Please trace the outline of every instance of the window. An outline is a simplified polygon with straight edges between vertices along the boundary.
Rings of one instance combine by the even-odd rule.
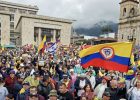
[[[124,37],[122,33],[122,35],[122,40]]]
[[[10,43],[15,44],[16,44],[16,39],[10,38]]]
[[[123,16],[126,16],[126,8],[124,8],[123,11]]]
[[[26,10],[19,9],[19,10],[20,13],[24,13],[25,15],[26,11]]]
[[[10,25],[10,29],[14,29],[14,22],[11,22]]]
[[[131,37],[127,36],[127,40],[131,39],[129,38]]]
[[[5,7],[1,6],[0,7],[0,11],[5,11]]]
[[[134,16],[135,14],[135,9],[133,7],[130,11],[130,16]]]
[[[10,17],[10,21],[14,21],[14,14],[11,14]]]
[[[14,37],[14,33],[10,33],[10,37]]]
[[[0,37],[1,35],[1,28],[0,30]]]
[[[16,11],[16,9],[14,8],[9,8],[9,11],[15,13]]]
[[[35,15],[36,13],[36,11],[28,11],[29,14],[31,14]]]

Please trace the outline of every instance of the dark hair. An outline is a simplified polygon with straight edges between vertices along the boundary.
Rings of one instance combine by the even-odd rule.
[[[92,88],[91,84],[86,84],[83,89],[86,91],[87,86],[90,86],[91,91],[93,91]]]
[[[31,86],[30,89],[31,89],[35,88],[37,91],[37,87],[35,86]]]
[[[10,99],[13,99],[14,98],[13,94],[9,94],[6,96]]]
[[[60,86],[64,86],[67,87],[65,83],[61,83]]]
[[[84,96],[82,96],[81,95],[80,100],[82,100],[83,97],[87,98],[85,99],[88,100],[88,97]]]

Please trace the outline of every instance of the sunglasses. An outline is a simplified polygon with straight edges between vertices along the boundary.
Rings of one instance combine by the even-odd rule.
[[[38,97],[38,95],[36,94],[31,94],[28,96],[33,97]]]

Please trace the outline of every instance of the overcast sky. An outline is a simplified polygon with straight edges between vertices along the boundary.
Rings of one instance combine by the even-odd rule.
[[[77,20],[74,24],[74,26],[79,27],[88,27],[97,22],[103,20],[107,20],[111,21],[118,22],[119,16],[119,4],[120,0],[4,0],[7,1],[18,3],[21,3],[29,5],[37,5],[39,8],[39,12],[38,14],[50,16],[56,17],[60,17],[64,18]]]

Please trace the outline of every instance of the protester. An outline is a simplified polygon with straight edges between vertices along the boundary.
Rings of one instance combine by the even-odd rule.
[[[62,83],[59,87],[58,96],[59,94],[59,99],[62,100],[74,100],[73,95],[68,91],[65,83]]]
[[[10,74],[5,80],[5,87],[8,89],[9,93],[13,94],[14,93],[13,88],[14,90],[14,86],[17,80],[16,75],[15,77],[15,72],[16,71],[12,70],[11,69]]]
[[[130,100],[134,98],[133,100],[139,100],[139,91],[140,69],[139,65],[140,59],[140,53],[134,51],[136,56],[135,60],[134,62],[129,64],[128,72],[120,72],[112,70],[108,70],[101,68],[103,67],[97,68],[99,67],[90,66],[87,68],[83,68],[80,63],[81,63],[81,60],[77,53],[81,50],[81,47],[77,45],[71,44],[70,46],[58,45],[56,49],[52,52],[48,51],[43,52],[41,51],[39,52],[33,47],[28,44],[22,47],[17,48],[13,50],[4,49],[6,50],[0,50],[0,77],[3,81],[0,84],[0,98],[5,98],[0,100],[10,100],[14,99],[15,100],[115,100],[126,99]],[[50,42],[50,46],[52,45]],[[48,46],[49,49],[49,45]]]
[[[0,80],[0,100],[5,100],[7,95],[8,95],[8,91],[6,87],[2,86],[4,85],[4,81],[1,77]]]
[[[23,87],[19,92],[16,98],[16,100],[26,100],[26,97],[30,94],[29,87],[30,89],[30,85],[29,82],[24,82],[23,85]]]
[[[94,92],[98,99],[101,99],[105,90],[107,87],[107,80],[104,76],[102,79],[102,83],[101,83],[98,85],[97,86],[94,91]]]
[[[132,92],[131,100],[139,100],[140,98],[140,81],[138,81],[137,80],[136,85],[133,89]]]
[[[117,100],[117,96],[116,98],[118,87],[117,88],[118,84],[117,80],[111,80],[110,85],[111,87],[106,88],[105,91],[105,92],[109,92],[111,96],[110,99],[111,100]]]
[[[33,86],[31,87],[30,88],[30,94],[26,96],[26,100],[45,100],[45,98],[37,93],[38,91],[37,92],[37,87]]]
[[[104,92],[102,99],[103,100],[110,100],[111,95],[110,94],[109,92]]]
[[[83,96],[84,96],[89,100],[94,100],[94,94],[92,88],[90,84],[86,84],[84,88],[84,92],[80,95]]]
[[[49,100],[58,100],[57,90],[51,90],[49,96]]]
[[[38,87],[38,93],[44,97],[44,98],[48,99],[49,98],[48,95],[49,95],[51,90],[54,89],[55,89],[55,87],[53,83],[51,81],[49,75],[45,75],[43,78],[43,83],[42,81]]]
[[[39,84],[39,75],[40,77],[39,72],[34,72],[32,76],[29,76],[23,81],[28,82],[29,82],[30,86],[38,86]]]

